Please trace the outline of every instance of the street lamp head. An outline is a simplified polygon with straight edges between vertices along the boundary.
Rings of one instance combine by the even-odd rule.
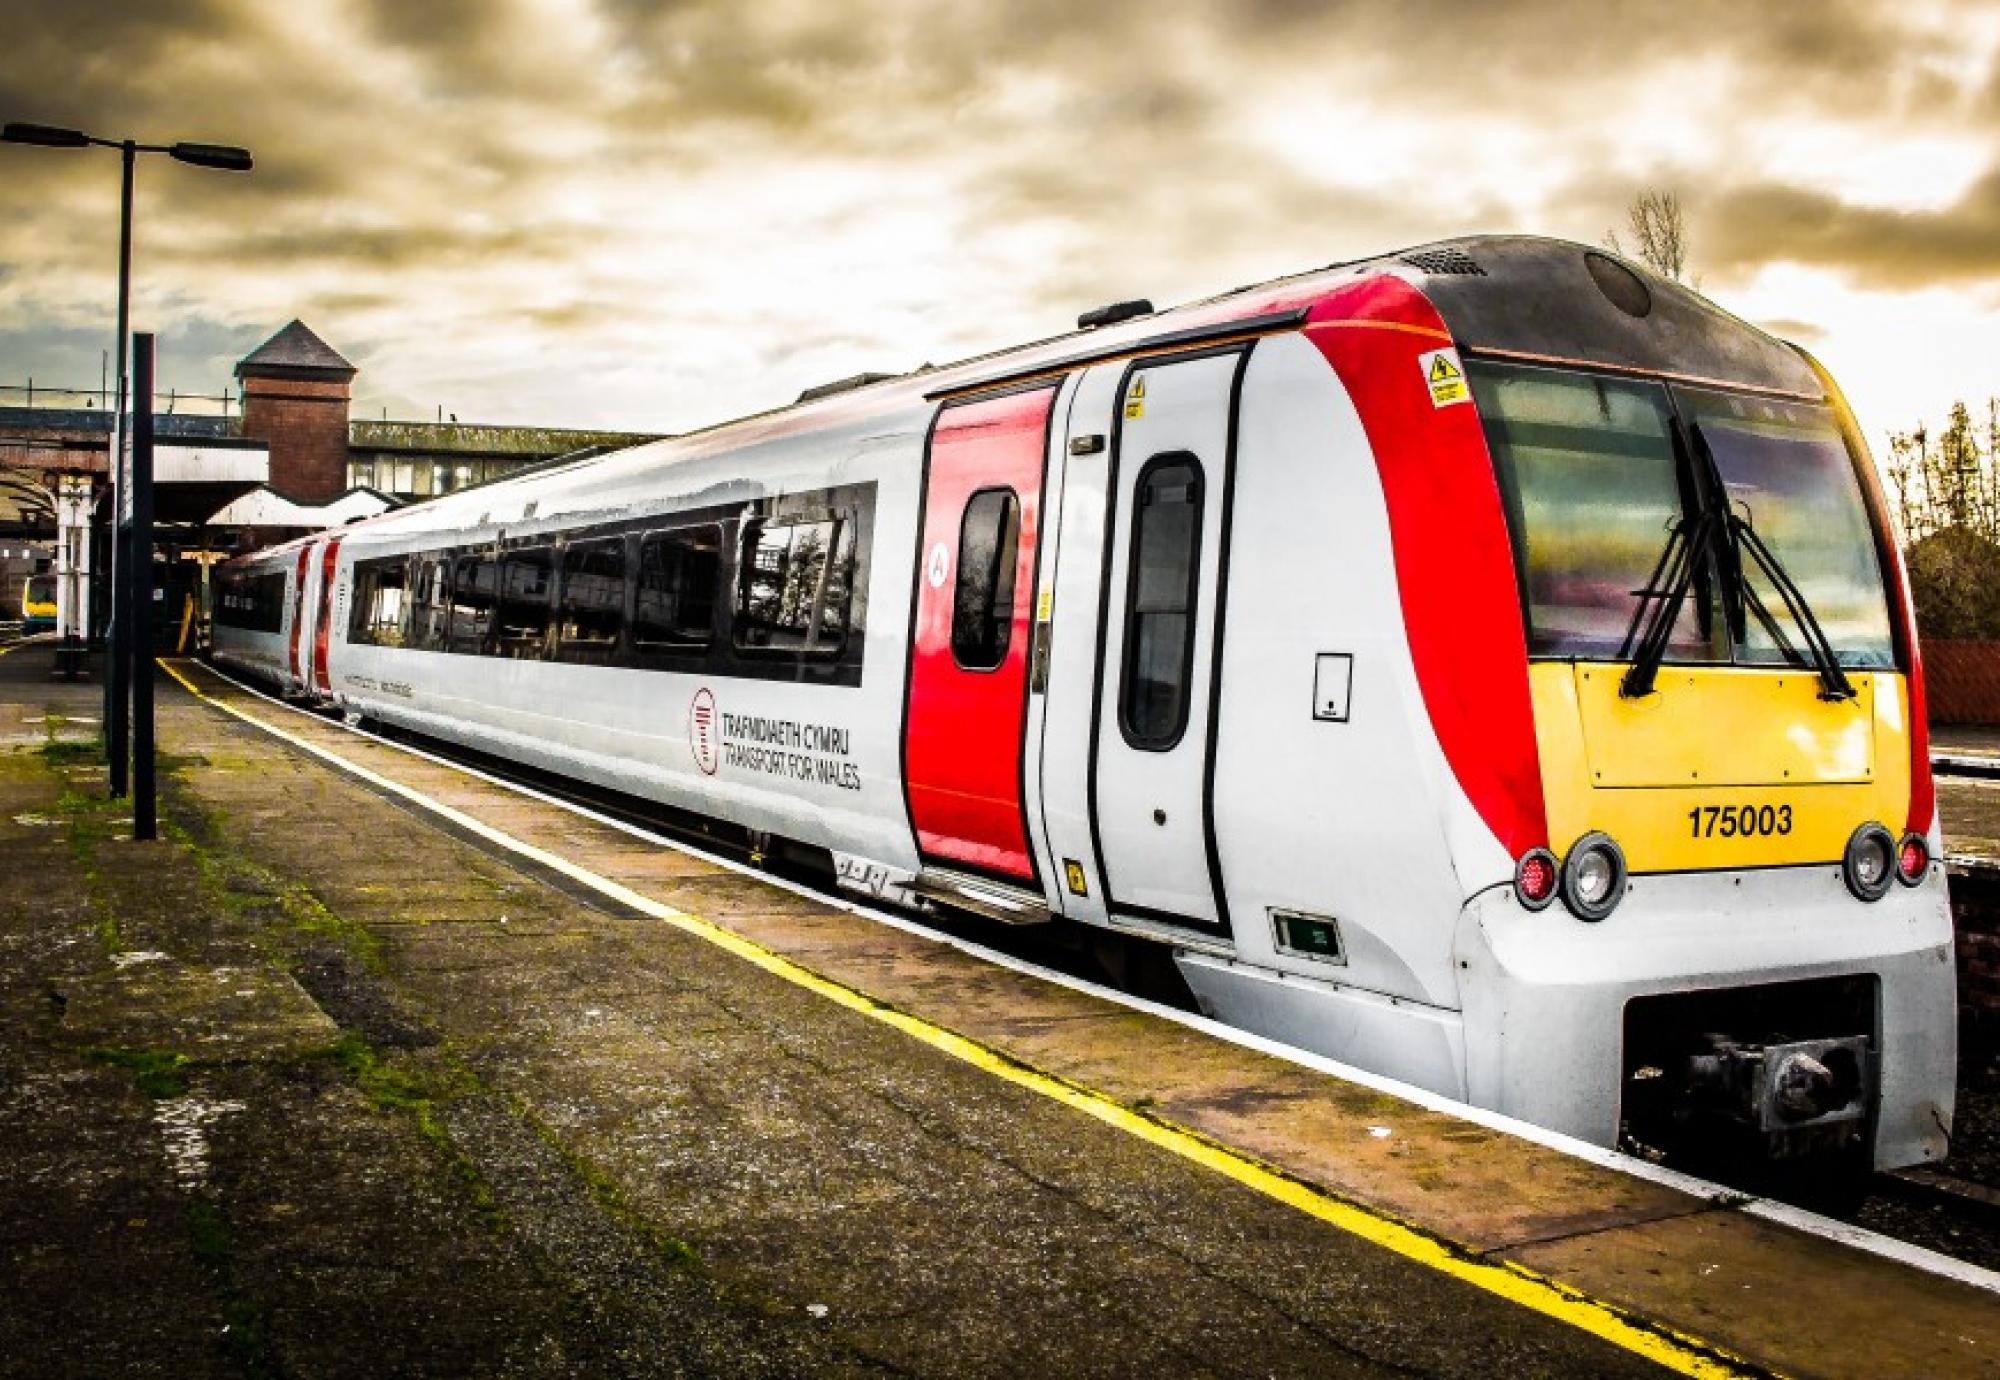
[[[169,146],[167,151],[174,160],[198,166],[229,171],[249,171],[252,166],[252,157],[248,150],[239,147],[183,142]]]
[[[22,122],[8,122],[0,132],[0,141],[52,147],[86,147],[91,141],[89,136],[79,130]]]

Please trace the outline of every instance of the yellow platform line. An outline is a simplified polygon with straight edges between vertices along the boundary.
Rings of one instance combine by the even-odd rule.
[[[1771,1372],[1725,1350],[1659,1324],[1509,1261],[1497,1261],[1375,1209],[1367,1208],[1199,1133],[1119,1102],[1110,1096],[1030,1065],[960,1033],[879,1002],[865,993],[816,972],[712,921],[677,909],[523,840],[205,693],[164,658],[158,663],[195,698],[473,833],[620,903],[693,935],[799,988],[880,1023],[1013,1085],[1029,1090],[1383,1249],[1606,1341],[1679,1374],[1700,1377],[1767,1376]]]

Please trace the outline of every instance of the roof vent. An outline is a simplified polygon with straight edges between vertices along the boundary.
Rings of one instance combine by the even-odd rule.
[[[1079,330],[1088,330],[1119,323],[1133,318],[1153,314],[1154,308],[1149,299],[1131,299],[1102,306],[1083,313],[1078,317],[1076,323]]]
[[[1431,275],[1466,276],[1486,276],[1485,271],[1467,254],[1455,247],[1415,251],[1402,257],[1402,262]]]
[[[894,378],[899,375],[880,372],[865,372],[805,389],[798,396],[796,403],[804,403],[850,391]]]

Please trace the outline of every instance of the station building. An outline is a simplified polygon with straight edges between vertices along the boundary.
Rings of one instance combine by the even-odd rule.
[[[352,416],[352,384],[359,370],[300,320],[292,320],[235,364],[236,397],[220,399],[220,413],[189,413],[176,398],[154,413],[157,523],[165,583],[194,591],[205,568],[228,555],[511,475],[538,464],[657,439],[651,434],[568,428],[363,419]],[[0,538],[45,550],[57,568],[74,574],[64,582],[70,597],[101,609],[104,601],[90,597],[91,571],[104,569],[113,414],[101,393],[28,388],[0,392]],[[95,529],[93,541],[59,537],[66,510]]]

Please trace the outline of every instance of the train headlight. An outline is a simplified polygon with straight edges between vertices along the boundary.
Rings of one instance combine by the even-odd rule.
[[[1580,919],[1591,922],[1601,921],[1609,915],[1622,898],[1627,878],[1626,864],[1619,846],[1607,835],[1595,831],[1578,840],[1570,849],[1562,871],[1561,887],[1565,905]]]
[[[1549,907],[1557,892],[1559,871],[1555,856],[1547,848],[1535,848],[1522,856],[1517,866],[1515,886],[1518,901],[1526,910],[1539,911]]]
[[[1930,858],[1927,840],[1921,835],[1913,832],[1905,835],[1898,846],[1896,868],[1897,879],[1907,886],[1915,886],[1921,883],[1930,865]]]
[[[1870,822],[1858,827],[1851,836],[1844,853],[1842,869],[1845,883],[1852,894],[1863,901],[1878,901],[1888,891],[1896,867],[1897,849],[1893,838],[1882,825]]]

